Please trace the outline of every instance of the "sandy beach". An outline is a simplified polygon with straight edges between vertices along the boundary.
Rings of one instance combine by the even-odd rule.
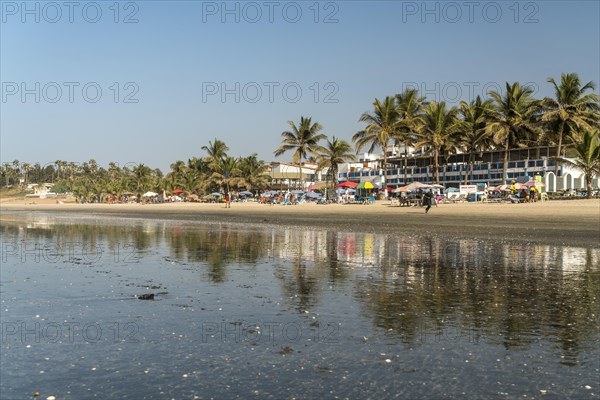
[[[0,220],[27,218],[11,211],[27,211],[55,213],[68,213],[74,216],[104,216],[108,218],[141,218],[192,221],[212,223],[242,223],[305,227],[351,231],[448,236],[459,238],[473,238],[590,247],[597,247],[600,242],[600,199],[551,201],[532,204],[477,204],[473,203],[441,204],[426,215],[423,208],[390,206],[389,201],[379,201],[372,205],[327,205],[305,204],[291,206],[258,204],[253,202],[233,204],[231,209],[226,209],[223,204],[177,203],[145,205],[135,204],[56,204],[56,200],[36,200],[34,205],[30,199],[3,199],[0,208]]]

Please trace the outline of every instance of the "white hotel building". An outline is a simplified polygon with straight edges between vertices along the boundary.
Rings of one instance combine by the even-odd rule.
[[[556,152],[556,146],[544,146],[510,150],[506,179],[510,180],[515,179],[519,182],[525,182],[537,175],[541,176],[542,181],[546,184],[546,191],[551,192],[562,190],[570,190],[585,189],[585,175],[581,172],[567,166],[560,166],[558,175],[555,174],[556,161],[554,159]],[[431,155],[415,154],[412,149],[408,149],[408,158],[404,158],[404,149],[388,147],[387,186],[393,187],[402,186],[414,181],[426,183],[433,183],[433,163]],[[338,181],[370,182],[380,188],[384,180],[383,161],[383,155],[365,153],[357,163],[348,163],[339,165]],[[502,175],[504,150],[494,150],[484,152],[475,156],[472,175],[468,179],[469,184],[483,183],[492,186],[504,183]],[[465,176],[468,172],[469,154],[455,154],[440,162],[439,173],[440,183],[447,187],[453,186],[457,187],[465,182]],[[597,175],[592,181],[593,188],[598,188],[600,183]],[[405,172],[405,162],[407,167]]]

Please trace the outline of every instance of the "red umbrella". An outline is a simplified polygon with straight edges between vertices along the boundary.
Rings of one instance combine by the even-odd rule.
[[[185,191],[178,189],[176,189],[171,192],[175,194],[180,194],[184,192]]]
[[[358,186],[358,183],[353,182],[349,181],[346,181],[344,182],[337,185],[336,184],[336,188],[354,188]]]

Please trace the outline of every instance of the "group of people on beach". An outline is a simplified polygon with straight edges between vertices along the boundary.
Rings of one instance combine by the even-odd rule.
[[[510,192],[510,196],[509,199],[514,203],[524,202],[529,203],[533,203],[538,201],[541,194],[538,190],[534,184],[528,188],[517,189],[517,184],[516,180],[513,180],[509,188]]]

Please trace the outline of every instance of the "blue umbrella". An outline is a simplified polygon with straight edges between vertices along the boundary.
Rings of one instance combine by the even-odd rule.
[[[275,191],[268,191],[262,194],[263,197],[272,197],[273,195],[277,195],[277,192]]]
[[[297,195],[302,194],[305,192],[301,190],[292,190],[291,193],[292,194]]]
[[[213,196],[215,196],[222,197],[223,195],[223,194],[216,192],[210,194]]]
[[[245,196],[253,196],[253,193],[249,191],[243,191],[238,193],[240,194],[238,195]]]
[[[310,198],[314,198],[318,199],[322,197],[322,195],[318,193],[310,191],[312,192],[306,192],[306,197]]]

